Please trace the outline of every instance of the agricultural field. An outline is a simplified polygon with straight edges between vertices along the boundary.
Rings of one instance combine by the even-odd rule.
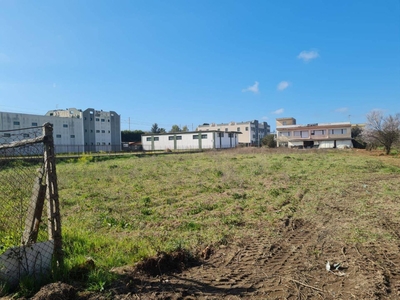
[[[251,148],[197,153],[95,158],[90,156],[60,161],[57,165],[58,183],[62,217],[62,228],[66,267],[63,281],[68,284],[68,288],[59,283],[46,286],[33,298],[38,298],[64,288],[64,296],[69,293],[76,299],[348,299],[400,299],[400,157],[396,155],[383,156],[363,150],[337,150],[283,151]]]

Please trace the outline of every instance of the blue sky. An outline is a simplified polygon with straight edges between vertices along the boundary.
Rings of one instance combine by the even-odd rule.
[[[350,121],[355,124],[365,122],[365,114],[374,109],[381,109],[388,113],[400,113],[400,0],[372,1],[332,1],[233,1],[214,0],[158,1],[102,1],[98,0],[76,1],[18,1],[0,0],[0,111],[43,114],[52,109],[79,108],[91,108],[115,111],[121,115],[122,129],[150,130],[151,124],[156,123],[168,130],[175,124],[191,129],[202,123],[258,120],[270,123],[275,129],[275,119],[281,117],[295,117],[299,124]]]

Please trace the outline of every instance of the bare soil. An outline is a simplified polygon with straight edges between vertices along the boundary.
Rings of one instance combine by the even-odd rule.
[[[104,293],[73,292],[64,285],[57,283],[45,286],[33,299],[206,299],[400,299],[400,262],[399,249],[389,245],[371,243],[363,246],[355,244],[351,246],[329,240],[330,220],[323,226],[302,220],[293,220],[287,219],[277,231],[277,238],[273,241],[263,235],[263,229],[259,228],[257,234],[251,238],[226,246],[221,246],[216,249],[209,247],[205,248],[202,253],[203,258],[197,263],[184,252],[168,254],[162,253],[157,257],[151,258],[134,267],[125,267],[112,270],[121,275],[121,280]],[[399,235],[400,225],[392,224],[386,220],[382,225]],[[331,264],[340,263],[338,269],[327,271],[326,266],[327,259]],[[60,292],[56,298],[57,290]]]

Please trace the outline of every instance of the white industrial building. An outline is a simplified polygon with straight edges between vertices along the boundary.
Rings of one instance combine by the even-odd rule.
[[[13,142],[13,135],[12,131],[39,126],[47,122],[53,124],[53,134],[56,153],[71,153],[103,151],[121,151],[120,116],[114,112],[108,112],[98,111],[90,108],[84,111],[74,108],[64,109],[50,110],[44,116],[38,115],[7,112],[0,112],[0,127],[1,143]],[[30,138],[28,135],[24,138]]]
[[[142,135],[142,142],[143,150],[149,151],[158,150],[168,150],[211,149],[234,148],[238,146],[238,137],[240,133],[235,131],[223,132],[215,130],[211,131],[195,131],[187,132],[165,133],[151,133]]]
[[[28,114],[5,112],[0,112],[0,129],[3,143],[8,143],[14,141],[14,132],[26,128],[41,126],[47,122],[53,124],[53,133],[55,148],[56,152],[60,153],[63,152],[83,152],[84,139],[83,130],[83,125],[82,112],[76,109],[71,109],[69,117],[62,117],[46,114],[45,116]],[[27,133],[23,138],[35,138]]]

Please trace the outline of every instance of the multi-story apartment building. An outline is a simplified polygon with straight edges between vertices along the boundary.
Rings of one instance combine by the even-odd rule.
[[[213,123],[210,124],[206,123],[197,127],[197,131],[209,131],[214,130],[228,132],[233,131],[240,132],[238,141],[240,145],[249,146],[260,146],[262,138],[270,133],[270,127],[267,122],[259,122],[257,119],[252,121],[244,122],[234,122],[217,124]]]
[[[84,122],[83,125],[84,129],[85,151],[89,152],[92,151],[99,151],[100,149],[103,151],[117,151],[121,150],[121,140],[120,117],[117,113],[113,111],[107,112],[101,110],[97,110],[91,108],[84,110],[83,115]]]
[[[278,147],[305,148],[311,148],[315,147],[322,148],[343,148],[345,147],[352,148],[351,127],[351,122],[329,123],[315,123],[303,125],[297,125],[295,118],[280,118],[276,120],[276,138]]]
[[[30,114],[26,114],[6,112],[0,112],[0,129],[2,136],[8,138],[1,141],[6,142],[12,142],[13,138],[12,134],[6,131],[40,126],[48,122],[53,124],[53,133],[56,153],[94,151],[119,151],[121,147],[120,116],[113,111],[109,112],[97,111],[93,109],[88,109],[84,111],[74,108],[69,109],[65,109],[50,110],[43,116]]]

